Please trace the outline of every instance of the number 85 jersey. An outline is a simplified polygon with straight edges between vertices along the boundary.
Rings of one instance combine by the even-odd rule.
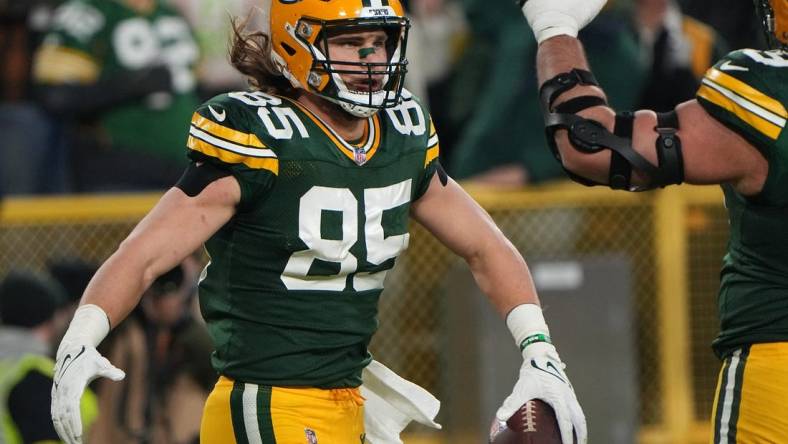
[[[203,104],[193,115],[188,141],[189,155],[194,161],[209,162],[229,170],[241,185],[241,201],[234,217],[205,243],[211,261],[200,284],[200,305],[216,347],[212,363],[218,372],[233,379],[265,385],[334,388],[359,386],[361,369],[372,359],[366,349],[377,326],[377,305],[387,271],[408,244],[409,205],[423,195],[438,166],[438,139],[425,108],[406,90],[401,105],[367,118],[364,136],[355,145],[345,141],[315,115],[293,100],[257,92],[236,92],[219,96]]]

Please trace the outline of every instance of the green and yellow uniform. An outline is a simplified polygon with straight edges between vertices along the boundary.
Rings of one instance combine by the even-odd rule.
[[[188,142],[190,158],[228,169],[241,185],[241,200],[234,218],[205,244],[211,261],[200,284],[201,308],[215,343],[213,366],[226,380],[216,388],[205,410],[213,409],[218,399],[230,399],[231,409],[244,409],[240,400],[266,395],[267,402],[252,403],[275,412],[277,395],[284,387],[323,388],[333,393],[325,402],[344,400],[361,410],[356,393],[344,397],[340,394],[361,384],[360,372],[371,360],[367,347],[377,327],[377,306],[387,272],[408,244],[408,220],[410,205],[424,194],[437,168],[438,138],[426,109],[406,91],[402,104],[367,118],[365,135],[355,145],[344,141],[310,111],[290,99],[252,91],[224,94],[207,102],[193,115]],[[255,430],[283,430],[290,426],[276,423],[277,415],[269,412]],[[243,441],[233,412],[236,440]],[[231,390],[241,390],[242,395],[229,395]],[[363,431],[359,421],[351,429]]]
[[[785,128],[788,117],[788,54],[780,51],[759,51],[747,49],[730,53],[708,71],[698,92],[698,100],[710,115],[743,137],[768,160],[769,171],[762,191],[754,196],[741,196],[729,185],[723,185],[730,221],[731,233],[727,252],[723,264],[719,302],[721,331],[714,343],[714,351],[725,360],[715,406],[716,442],[781,442],[788,434],[788,406],[785,402],[788,384],[788,232],[784,229],[788,216],[788,133]],[[767,380],[781,387],[778,391],[763,382]]]
[[[194,69],[199,58],[199,50],[189,26],[177,12],[159,0],[155,0],[149,12],[141,13],[132,9],[121,0],[68,0],[56,10],[52,28],[45,38],[42,47],[42,52],[49,60],[47,71],[37,73],[38,80],[47,84],[77,83],[88,84],[126,72],[140,70],[159,65],[167,66],[171,74],[173,91],[169,93],[159,93],[116,106],[101,113],[99,122],[114,146],[138,150],[172,161],[183,163],[183,132],[187,128],[190,114],[198,104]]]

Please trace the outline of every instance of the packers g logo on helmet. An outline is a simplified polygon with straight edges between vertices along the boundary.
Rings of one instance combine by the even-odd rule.
[[[409,24],[399,0],[272,0],[270,15],[270,33],[273,49],[271,56],[275,64],[292,85],[318,95],[338,104],[347,112],[358,117],[368,117],[382,109],[396,106],[400,102],[407,62],[405,55]],[[386,43],[387,61],[382,63],[366,62],[351,62],[332,60],[328,48],[326,36],[351,31],[362,31],[369,29],[382,29],[389,35]],[[383,87],[377,91],[353,91],[346,86],[339,74],[351,74],[383,76]]]
[[[788,50],[788,0],[754,0],[756,11],[762,23],[766,35],[767,43],[770,48]]]

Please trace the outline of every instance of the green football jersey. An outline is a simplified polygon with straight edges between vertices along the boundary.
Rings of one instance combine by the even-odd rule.
[[[377,306],[387,271],[393,267],[396,258],[408,245],[409,206],[424,193],[437,168],[438,138],[426,110],[405,90],[403,102],[395,108],[382,111],[367,119],[365,136],[355,145],[343,140],[315,115],[291,99],[255,92],[235,92],[219,96],[203,104],[192,117],[188,146],[191,159],[211,163],[230,170],[241,186],[241,200],[234,218],[205,243],[211,261],[200,284],[200,304],[216,347],[212,363],[219,373],[240,381],[267,385],[333,388],[359,386],[361,369],[371,360],[367,347],[377,327]]]
[[[708,71],[698,92],[698,100],[710,115],[746,139],[761,152],[768,162],[769,170],[763,190],[756,196],[745,197],[739,194],[729,185],[723,185],[731,229],[728,250],[723,262],[719,300],[721,331],[714,343],[715,352],[723,357],[739,346],[761,342],[788,341],[788,221],[788,131],[785,131],[788,99],[788,53],[777,51],[760,51],[746,49],[730,53]]]
[[[150,13],[141,14],[131,9],[121,0],[70,0],[58,7],[54,15],[52,31],[46,36],[44,44],[61,47],[92,61],[99,66],[99,80],[123,72],[142,69],[163,63],[170,70],[173,86],[173,93],[160,93],[111,108],[100,116],[101,123],[114,146],[144,150],[149,153],[166,159],[185,162],[183,155],[184,133],[188,127],[190,115],[199,103],[196,93],[196,78],[194,70],[199,57],[199,49],[188,24],[177,12],[159,0],[155,0],[155,7]]]

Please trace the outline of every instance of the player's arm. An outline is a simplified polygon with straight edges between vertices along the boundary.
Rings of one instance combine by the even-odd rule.
[[[543,317],[530,272],[523,257],[503,234],[486,211],[481,208],[455,181],[434,173],[426,192],[411,207],[411,215],[441,242],[467,262],[479,287],[506,318],[506,323],[522,352],[524,359],[519,378],[513,391],[496,414],[498,419],[505,421],[528,400],[538,398],[552,406],[556,414],[564,444],[571,444],[573,429],[581,443],[585,442],[586,430],[585,419],[567,377],[563,372],[564,365],[550,341],[549,330]],[[546,366],[556,369],[557,374],[548,374],[537,369]]]
[[[52,392],[51,412],[55,428],[62,439],[69,444],[82,442],[82,428],[79,409],[80,400],[87,383],[98,377],[106,377],[116,381],[126,376],[96,351],[96,347],[104,339],[111,327],[122,321],[139,301],[142,293],[157,277],[181,262],[222,226],[232,218],[241,195],[240,187],[236,179],[227,173],[224,177],[208,181],[203,170],[192,165],[179,183],[179,188],[170,189],[121,244],[117,251],[102,265],[86,289],[78,309],[58,349]],[[195,183],[206,185],[195,192]]]
[[[441,242],[467,262],[479,287],[490,299],[501,314],[505,316],[514,307],[521,304],[539,304],[535,289],[526,262],[489,216],[456,182],[449,178],[446,187],[442,185],[437,174],[432,178],[427,192],[412,205],[412,216]]]
[[[240,199],[240,188],[235,178],[230,176],[214,181],[192,198],[176,187],[169,190],[120,245],[118,249],[100,268],[85,290],[81,303],[98,305],[105,311],[112,327],[121,322],[137,304],[142,294],[157,277],[182,262],[187,256],[198,248],[215,232],[231,218]]]
[[[674,112],[661,115],[646,110],[629,113],[614,110],[607,105],[604,91],[594,84],[580,41],[571,35],[561,34],[542,40],[537,53],[537,65],[541,104],[551,140],[564,167],[574,179],[587,185],[602,184],[615,188],[633,190],[650,189],[683,182],[696,184],[731,183],[741,194],[754,194],[760,190],[766,177],[767,163],[761,154],[742,137],[716,120],[694,99],[679,105]]]

